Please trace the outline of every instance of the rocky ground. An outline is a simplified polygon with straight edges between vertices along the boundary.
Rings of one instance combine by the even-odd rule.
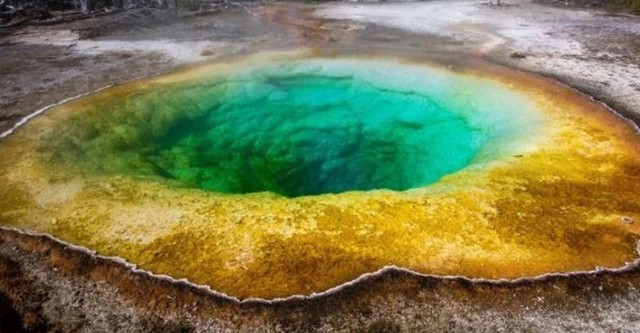
[[[640,116],[640,17],[594,9],[513,1],[499,7],[476,1],[437,1],[418,3],[328,3],[320,5],[277,3],[198,15],[150,9],[137,10],[52,26],[28,26],[0,32],[0,133],[12,129],[20,119],[51,104],[113,84],[167,72],[197,63],[260,50],[300,47],[390,49],[458,56],[472,56],[558,79],[601,100],[632,119]],[[640,270],[635,265],[624,272],[552,277],[542,281],[511,284],[477,284],[466,280],[419,277],[400,272],[382,274],[312,300],[292,300],[270,304],[262,302],[240,303],[182,283],[173,283],[133,271],[108,259],[96,257],[48,238],[23,234],[7,229],[0,229],[0,332],[280,332],[289,331],[312,332],[584,332],[640,332],[640,318],[636,309],[640,296]]]

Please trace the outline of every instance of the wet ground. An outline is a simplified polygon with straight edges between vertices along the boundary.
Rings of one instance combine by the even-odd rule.
[[[640,18],[621,14],[512,1],[507,6],[495,7],[475,1],[393,4],[367,4],[335,3],[316,5],[278,3],[203,15],[183,15],[153,10],[143,10],[48,27],[26,27],[7,32],[0,40],[0,133],[13,127],[21,118],[48,105],[113,84],[167,72],[197,63],[255,51],[298,47],[347,48],[357,45],[376,50],[392,49],[437,54],[452,58],[470,55],[558,79],[604,101],[626,115],[637,117],[640,111]],[[275,304],[255,303],[237,304],[188,286],[130,272],[128,268],[65,246],[45,237],[34,237],[3,229],[0,236],[0,332],[39,331],[120,332],[234,332],[243,331],[407,332],[436,331],[448,332],[541,331],[558,332],[640,332],[637,304],[640,297],[640,270],[635,266],[622,272],[549,278],[543,281],[514,284],[475,284],[463,279],[445,280],[394,272],[371,278],[312,301],[292,301]]]

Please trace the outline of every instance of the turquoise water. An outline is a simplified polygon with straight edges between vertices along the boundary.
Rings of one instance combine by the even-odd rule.
[[[90,117],[77,118],[61,133],[56,133],[54,142],[63,140],[64,152],[59,155],[103,172],[149,175],[176,180],[189,186],[224,193],[247,193],[269,191],[288,197],[373,189],[403,190],[425,186],[482,159],[489,159],[501,149],[496,149],[521,133],[527,122],[520,112],[513,112],[512,108],[528,109],[528,105],[519,97],[496,85],[434,70],[417,71],[404,65],[331,60],[315,60],[273,64],[223,75],[143,90],[122,101],[115,100],[95,107]]]
[[[425,96],[383,90],[347,77],[332,78],[314,75],[275,78],[270,77],[233,87],[241,92],[228,92],[222,104],[211,109],[199,118],[178,123],[162,141],[163,149],[156,158],[157,164],[174,177],[204,189],[229,193],[240,193],[270,191],[287,196],[295,196],[356,190],[386,189],[401,190],[423,186],[467,165],[477,153],[480,143],[476,134],[464,120],[451,113]],[[175,163],[184,155],[190,156],[184,163]]]

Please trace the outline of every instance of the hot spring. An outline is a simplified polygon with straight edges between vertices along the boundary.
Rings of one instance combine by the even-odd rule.
[[[392,264],[424,274],[459,275],[475,278],[508,279],[617,266],[636,259],[640,225],[620,221],[640,221],[640,143],[633,128],[601,105],[557,82],[481,62],[460,60],[453,64],[387,56],[322,54],[318,49],[244,56],[116,86],[50,109],[0,141],[0,225],[49,234],[105,255],[121,257],[143,269],[188,280],[240,298],[272,298],[321,292]]]

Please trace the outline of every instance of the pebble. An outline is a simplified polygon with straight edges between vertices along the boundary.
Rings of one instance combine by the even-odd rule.
[[[636,221],[632,218],[627,216],[623,216],[622,218],[621,216],[621,222],[625,224],[632,224]]]

